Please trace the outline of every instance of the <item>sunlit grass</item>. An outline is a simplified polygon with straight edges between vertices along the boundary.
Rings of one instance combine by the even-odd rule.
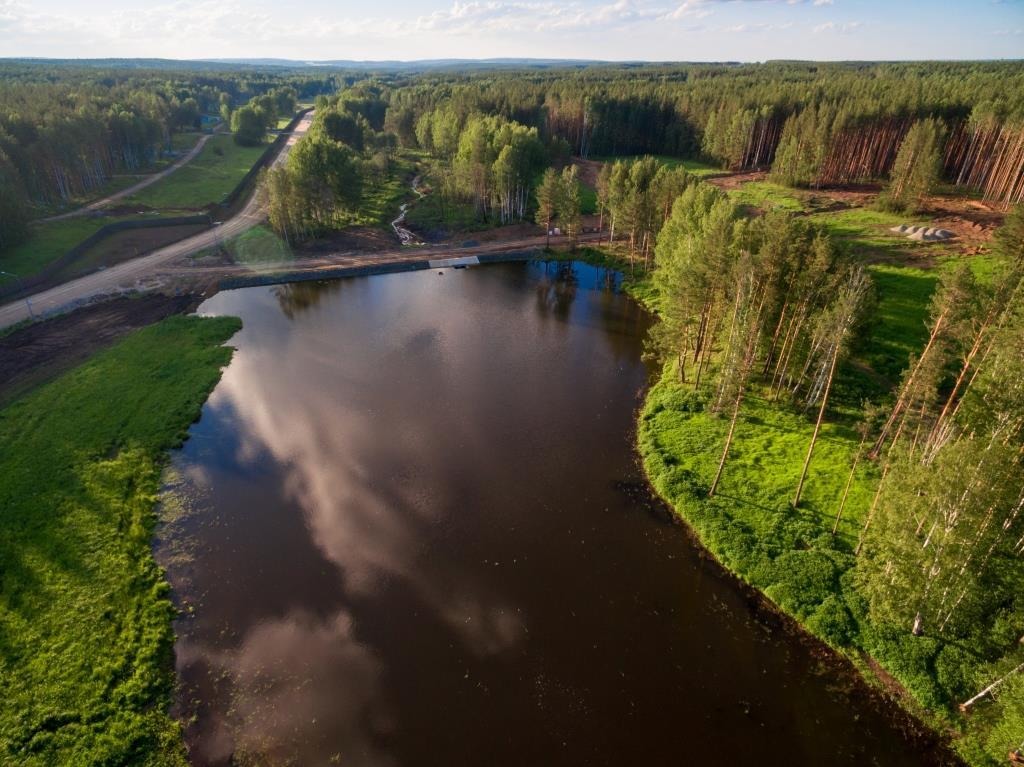
[[[224,246],[235,263],[250,265],[258,265],[268,263],[276,263],[290,260],[294,257],[291,248],[267,226],[262,225],[249,230],[230,241]]]
[[[247,147],[237,145],[230,134],[217,134],[210,139],[196,158],[172,174],[129,198],[126,202],[161,209],[197,210],[221,202],[245,176],[266,150],[266,145]]]
[[[791,189],[771,182],[763,181],[748,183],[729,191],[729,195],[736,203],[765,211],[778,209],[793,212],[805,210],[805,204],[800,195]]]
[[[171,608],[167,586],[150,550],[156,497],[166,449],[179,444],[231,354],[221,344],[240,327],[234,318],[203,319],[177,316],[135,333],[83,365],[0,410],[0,572],[4,577],[0,600],[0,733],[0,762],[38,767],[60,764],[185,764],[179,726],[166,714],[173,683]]]
[[[681,166],[694,176],[699,177],[723,173],[722,169],[698,160],[681,158],[664,155],[624,155],[620,156],[599,156],[591,159],[601,162],[614,162],[618,160],[627,161],[639,159],[645,156],[652,156],[661,164],[672,168]]]

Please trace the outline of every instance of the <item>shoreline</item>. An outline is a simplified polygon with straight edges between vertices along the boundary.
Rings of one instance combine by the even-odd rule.
[[[644,416],[656,387],[665,380],[666,373],[662,370],[645,389],[635,415],[634,450],[652,500],[664,506],[674,523],[682,527],[703,560],[711,564],[712,574],[729,582],[748,604],[755,619],[770,630],[782,630],[791,638],[807,648],[813,656],[833,665],[846,676],[846,680],[862,690],[845,689],[852,694],[862,693],[871,705],[890,706],[894,724],[916,742],[926,744],[943,759],[936,764],[967,765],[954,746],[955,731],[943,728],[941,722],[929,720],[937,716],[916,701],[902,683],[864,649],[852,647],[847,650],[832,645],[816,634],[806,623],[771,599],[769,595],[724,563],[719,552],[701,535],[693,520],[659,489],[650,471],[652,451],[646,453],[641,439],[646,430]],[[656,296],[650,291],[643,274],[638,278],[629,274],[630,264],[613,253],[584,246],[574,252],[545,252],[555,260],[579,260],[589,264],[618,269],[624,279],[622,290],[653,316],[657,317]]]
[[[643,414],[656,381],[644,391],[643,401],[636,413],[634,445],[639,465],[652,499],[666,508],[675,524],[681,527],[689,540],[698,550],[698,556],[710,565],[713,576],[726,581],[742,596],[754,619],[770,631],[782,631],[787,638],[806,648],[813,657],[829,664],[844,676],[842,690],[852,698],[862,695],[861,704],[890,708],[891,722],[907,737],[941,759],[931,764],[966,767],[966,763],[954,749],[952,735],[929,722],[924,715],[931,713],[920,707],[896,678],[886,672],[895,686],[895,690],[872,669],[876,666],[884,670],[880,663],[862,649],[858,656],[831,645],[813,632],[805,623],[776,603],[764,592],[722,561],[721,557],[702,536],[688,516],[658,489],[649,471],[650,456],[643,451],[640,438],[643,428]],[[864,670],[873,670],[870,675]]]

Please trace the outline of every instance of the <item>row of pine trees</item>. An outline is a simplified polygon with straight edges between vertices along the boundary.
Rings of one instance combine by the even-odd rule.
[[[831,186],[889,178],[909,134],[929,136],[928,161],[942,178],[1000,203],[1017,203],[1024,198],[1024,66],[1016,62],[997,63],[829,64],[776,63],[738,66],[661,66],[519,73],[481,73],[474,76],[427,73],[388,91],[389,118],[403,145],[450,152],[466,120],[473,114],[499,115],[537,129],[543,142],[564,141],[571,153],[582,157],[652,154],[692,157],[702,156],[730,170],[769,169],[778,180],[793,186]]]

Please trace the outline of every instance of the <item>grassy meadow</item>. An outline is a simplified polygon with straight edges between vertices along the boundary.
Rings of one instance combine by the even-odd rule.
[[[0,705],[0,763],[45,767],[61,764],[122,764],[185,765],[179,725],[167,714],[173,682],[170,590],[150,551],[154,509],[167,450],[181,443],[232,352],[222,344],[240,328],[237,319],[175,316],[132,334],[105,352],[0,410],[0,516],[5,533],[0,542],[0,685],[4,691]]]
[[[230,134],[225,133],[216,135],[209,140],[196,158],[167,177],[127,199],[126,203],[146,206],[157,209],[190,211],[204,208],[221,202],[243,178],[265,151],[267,144],[254,147],[246,147],[236,144]]]

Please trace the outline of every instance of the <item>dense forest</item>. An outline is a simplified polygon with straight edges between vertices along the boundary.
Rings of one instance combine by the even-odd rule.
[[[150,69],[9,62],[0,71],[0,251],[24,238],[34,205],[66,201],[95,189],[115,172],[131,171],[151,161],[167,145],[170,132],[198,125],[204,117],[227,120],[241,143],[257,143],[292,96],[300,102],[346,90],[329,101],[334,139],[362,155],[395,146],[429,153],[435,162],[430,175],[442,206],[456,201],[471,202],[478,218],[505,222],[527,218],[532,202],[527,191],[547,164],[564,165],[571,156],[594,157],[649,154],[704,159],[729,170],[766,169],[783,185],[819,187],[892,179],[892,191],[881,204],[912,209],[927,192],[942,182],[1006,205],[1024,200],[1024,69],[1015,63],[831,64],[776,62],[760,65],[662,65],[370,73],[318,68],[289,70],[282,67]],[[324,224],[325,206],[306,217]],[[369,147],[360,146],[361,137],[379,135]]]
[[[456,133],[472,113],[499,115],[538,129],[541,139],[566,141],[573,153],[582,157],[633,154],[656,154],[709,158],[728,170],[769,169],[784,183],[802,186],[822,186],[887,179],[907,134],[921,121],[936,120],[941,130],[937,140],[944,180],[993,200],[1009,203],[1024,200],[1024,71],[1018,63],[822,64],[774,62],[762,65],[595,67],[572,72],[546,71],[468,75],[426,75],[397,83],[403,87],[389,91],[389,121],[404,146],[422,145],[427,123],[434,133]]]

